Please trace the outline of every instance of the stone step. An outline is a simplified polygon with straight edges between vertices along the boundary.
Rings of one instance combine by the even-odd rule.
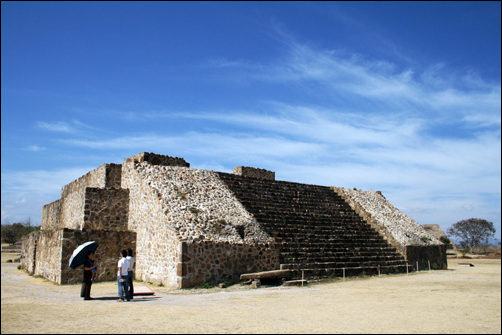
[[[404,258],[399,256],[386,258],[380,258],[377,256],[373,256],[372,258],[364,257],[356,255],[346,255],[342,257],[338,257],[322,256],[317,257],[314,255],[308,255],[311,257],[280,257],[280,262],[286,264],[312,263],[340,262],[359,262],[357,263],[366,262],[373,262],[404,261]]]
[[[286,230],[291,229],[295,229],[329,231],[347,231],[375,233],[375,231],[369,226],[361,220],[355,221],[348,221],[338,220],[331,217],[324,220],[315,217],[308,220],[301,219],[297,216],[290,218],[281,217],[277,219],[273,219],[269,217],[260,218],[255,216],[255,219],[265,226]]]
[[[294,237],[288,239],[276,237],[276,241],[281,249],[288,250],[301,250],[311,252],[315,252],[322,251],[326,249],[341,249],[341,251],[346,250],[365,250],[361,248],[365,248],[371,250],[377,250],[381,249],[390,250],[396,250],[391,246],[389,246],[386,242],[382,241],[365,241],[338,239],[337,240],[331,239],[326,239],[325,243],[318,243],[314,245],[309,245],[307,240],[301,243],[296,243],[293,239]]]
[[[341,247],[348,248],[345,243],[350,241],[343,239],[339,240],[331,239],[332,240],[326,239],[321,241],[317,240],[312,241],[308,240],[295,241],[279,239],[278,243],[279,247],[286,248],[320,248]],[[395,248],[391,246],[381,239],[382,240],[378,240],[370,242],[367,240],[358,241],[363,243],[363,245],[350,248],[352,250],[363,251],[367,249],[372,251],[375,247],[375,243],[377,248],[389,248],[395,251]]]
[[[281,262],[285,268],[289,267],[298,274],[300,269],[304,269],[308,276],[318,276],[341,275],[342,267],[350,268],[351,274],[376,274],[380,265],[380,272],[406,272],[405,258],[349,206],[342,197],[328,187],[279,181],[249,179],[224,173],[219,174],[239,200],[260,224],[262,228],[274,238],[279,246]]]
[[[362,227],[366,224],[362,221],[361,217],[355,215],[350,215],[338,216],[333,213],[320,213],[276,212],[271,213],[261,212],[257,210],[254,210],[247,208],[252,213],[256,220],[266,222],[270,224],[289,224],[306,225],[306,227],[319,226],[317,227],[330,226],[349,227],[353,225]]]
[[[336,243],[336,241],[344,242],[349,240],[372,243],[377,242],[382,242],[387,243],[387,241],[381,236],[377,234],[373,234],[350,232],[336,232],[336,231],[329,233],[318,233],[314,231],[305,232],[305,231],[296,232],[292,231],[277,230],[271,230],[269,228],[261,226],[265,231],[270,230],[271,235],[278,238],[282,241],[288,241],[293,242],[301,240],[303,241],[310,242],[330,240]],[[292,236],[295,239],[291,239]]]
[[[299,269],[289,270],[291,274],[291,279],[298,279],[302,278],[302,270],[304,278],[310,278],[341,277],[345,275],[345,277],[362,276],[371,276],[378,275],[380,270],[380,274],[387,274],[406,273],[406,265],[397,265],[393,266],[381,266],[380,269],[377,266],[366,266],[346,268],[335,268],[313,269]],[[409,271],[413,271],[413,267],[408,265]]]
[[[404,257],[395,251],[377,251],[379,250],[372,251],[360,252],[348,250],[343,251],[338,249],[332,250],[313,251],[297,250],[287,250],[279,249],[281,259],[285,259],[289,258],[296,259],[302,259],[313,258],[317,259],[320,257],[327,257],[332,259],[336,259],[348,257]]]
[[[286,222],[282,224],[278,223],[271,223],[264,221],[259,221],[263,229],[267,229],[272,230],[278,233],[292,233],[300,235],[301,234],[332,235],[334,236],[339,235],[345,236],[346,235],[354,235],[366,237],[382,237],[374,230],[370,230],[366,228],[360,228],[356,226],[348,225],[343,226],[334,224],[322,226],[317,226],[311,225],[311,226],[296,224],[297,223]]]
[[[304,286],[308,284],[308,282],[309,281],[300,279],[298,280],[294,280],[284,281],[283,284],[285,286]]]
[[[320,254],[332,256],[355,255],[367,256],[374,255],[400,255],[397,250],[392,247],[387,247],[383,248],[377,247],[371,248],[367,248],[363,250],[356,250],[344,247],[325,247],[323,248],[280,248],[279,250],[281,254],[285,257],[295,257],[298,255]]]
[[[384,261],[404,261],[403,256],[399,255],[345,255],[337,257],[328,256],[320,255],[319,256],[313,255],[309,255],[305,257],[281,257],[283,263],[303,263],[326,262],[331,262],[335,261],[337,262],[352,261],[356,262],[377,261],[375,262]]]
[[[337,268],[343,268],[366,267],[375,267],[402,266],[407,263],[402,260],[395,260],[391,261],[345,261],[347,262],[339,261],[326,262],[304,263],[285,263],[281,264],[281,270],[291,269],[314,269]]]

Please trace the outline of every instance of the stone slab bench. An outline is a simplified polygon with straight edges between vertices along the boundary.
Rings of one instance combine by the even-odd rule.
[[[153,291],[149,288],[147,286],[141,285],[133,285],[133,294],[134,296],[139,295],[154,295],[154,291]]]
[[[459,266],[474,267],[474,264],[470,263],[458,263]]]
[[[240,276],[240,280],[266,279],[270,279],[274,278],[278,279],[285,278],[289,278],[290,274],[290,270],[275,270],[271,271],[266,271],[253,273],[243,274]]]

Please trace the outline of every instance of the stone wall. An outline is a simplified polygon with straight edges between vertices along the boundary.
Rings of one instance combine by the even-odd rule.
[[[190,287],[207,282],[214,284],[229,280],[238,282],[240,274],[246,273],[279,269],[279,251],[274,245],[266,244],[261,244],[229,243],[230,242],[217,243],[210,241],[195,241],[190,243],[182,242],[181,247],[180,257],[177,268],[177,273],[181,278],[180,287]]]
[[[139,164],[130,159],[123,162],[122,181],[122,186],[129,189],[129,210],[128,229],[137,232],[136,261],[136,278],[157,284],[162,284],[169,287],[178,287],[178,278],[176,272],[176,266],[178,258],[179,243],[177,233],[174,227],[168,223],[168,219],[162,208],[159,198],[160,194],[149,186],[148,181],[143,180],[141,176],[136,170],[135,166]]]
[[[121,183],[121,176],[122,166],[119,164],[103,164],[103,165],[68,184],[62,187],[61,196],[62,198],[52,203],[44,206],[42,216],[41,229],[57,229],[61,228],[80,229],[84,228],[84,210],[86,199],[87,188],[109,188],[120,189]]]
[[[121,177],[122,165],[120,164],[105,164],[105,188],[117,188],[117,189],[121,188]]]
[[[55,229],[59,228],[61,224],[60,222],[63,200],[59,199],[49,204],[43,206],[42,212],[41,229]]]
[[[263,169],[243,166],[237,166],[233,168],[233,173],[240,176],[261,179],[271,180],[275,180],[275,172]]]
[[[59,229],[60,230],[50,230],[40,231],[36,242],[34,275],[38,275],[57,283],[61,283],[61,266],[62,234],[63,230]]]
[[[96,261],[99,263],[98,268],[98,280],[102,281],[111,280],[116,280],[117,270],[118,270],[117,263],[120,258],[120,251],[129,248],[135,250],[136,238],[136,234],[131,232],[104,230],[74,230],[65,228],[65,229],[48,230],[32,233],[23,238],[22,247],[21,268],[25,269],[30,275],[38,275],[50,280],[59,284],[74,283],[78,283],[82,282],[83,274],[83,266],[72,269],[68,265],[73,252],[79,245],[89,241],[96,241],[99,245],[96,254]]]
[[[88,187],[85,191],[85,200],[83,222],[84,220],[83,228],[88,229],[119,230],[127,230],[128,220],[129,196],[129,190],[125,189],[105,188],[92,188]]]
[[[61,261],[61,279],[59,283],[78,283],[82,282],[83,276],[83,265],[72,270],[69,266],[69,261],[73,252],[79,245],[89,241],[95,241],[99,244],[95,254],[95,259],[98,264],[97,271],[98,281],[116,281],[118,269],[117,262],[121,258],[120,252],[125,249],[131,248],[135,256],[136,244],[136,236],[135,232],[106,230],[93,230],[89,229],[79,230],[63,229],[62,231],[62,245],[60,257]]]
[[[428,269],[430,261],[431,269],[447,269],[447,262],[446,247],[443,243],[442,245],[418,246],[406,246],[406,258],[409,264],[415,268],[418,261],[418,270],[424,270]]]
[[[137,163],[146,162],[150,163],[152,165],[175,166],[184,167],[190,167],[190,164],[186,162],[183,158],[169,156],[146,152],[141,153],[133,156],[125,160],[125,161],[129,162],[133,162]]]
[[[58,228],[80,229],[83,227],[84,219],[85,193],[85,188],[80,189],[76,189],[74,192],[68,193],[67,192],[64,198],[62,198],[62,206],[60,219]]]
[[[37,243],[40,232],[33,232],[24,236],[22,239],[21,260],[20,263],[21,268],[26,270],[30,275],[33,275],[35,269],[36,251]]]
[[[61,199],[66,198],[70,193],[77,192],[83,193],[86,187],[97,187],[102,188],[106,187],[106,171],[109,165],[110,164],[102,164],[102,165],[77,179],[70,183],[62,187],[61,195]]]

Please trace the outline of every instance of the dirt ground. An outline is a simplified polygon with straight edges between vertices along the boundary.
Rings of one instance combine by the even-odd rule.
[[[97,283],[92,286],[91,295],[95,300],[84,301],[79,297],[80,285],[56,285],[44,279],[31,277],[17,267],[20,263],[5,263],[8,258],[19,257],[12,254],[2,254],[1,275],[1,333],[118,333],[356,333],[494,333],[501,334],[501,259],[448,259],[450,269],[438,271],[423,271],[408,274],[343,280],[310,284],[304,287],[265,287],[254,289],[237,284],[225,289],[216,288],[212,289],[171,290],[153,285],[147,285],[155,291],[155,295],[139,297],[130,302],[116,302],[117,286],[114,282]],[[459,266],[463,262],[473,263],[474,267]]]

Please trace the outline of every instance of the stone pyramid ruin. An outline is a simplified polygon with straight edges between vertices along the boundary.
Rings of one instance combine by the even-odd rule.
[[[345,275],[349,276],[372,275],[379,273],[400,273],[429,266],[435,269],[447,269],[446,252],[443,243],[389,203],[380,192],[330,187],[275,180],[275,173],[267,170],[241,166],[234,168],[234,174],[192,168],[184,159],[144,152],[124,160],[122,164],[104,164],[62,188],[61,198],[43,207],[41,230],[24,237],[21,266],[31,274],[39,275],[60,284],[81,282],[82,269],[71,270],[68,265],[71,254],[79,244],[92,240],[99,242],[97,253],[99,280],[116,280],[116,265],[120,250],[132,248],[136,257],[135,274],[136,279],[176,288],[185,288],[208,282],[215,283],[231,280],[236,281],[244,273],[287,269],[291,279],[302,277],[316,278]]]

